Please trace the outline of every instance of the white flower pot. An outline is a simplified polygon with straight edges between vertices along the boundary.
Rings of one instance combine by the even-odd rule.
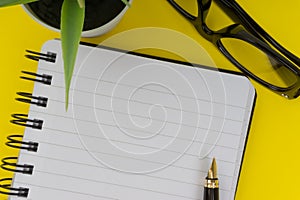
[[[124,8],[117,13],[114,17],[100,26],[91,29],[85,30],[82,33],[82,37],[93,37],[101,35],[108,32],[109,31],[117,25],[127,10],[128,8],[128,6],[124,6]],[[51,25],[45,21],[36,13],[33,10],[29,4],[24,4],[23,7],[27,14],[32,17],[35,21],[51,30],[55,31],[60,32],[60,31],[59,27],[55,27]],[[132,3],[132,0],[129,0],[130,4]],[[100,0],[95,0],[98,1],[102,1]],[[122,4],[121,0],[119,0],[121,2]],[[107,0],[110,1],[112,0]]]

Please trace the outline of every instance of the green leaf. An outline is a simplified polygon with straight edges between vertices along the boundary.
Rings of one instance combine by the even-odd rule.
[[[80,8],[83,8],[85,4],[84,0],[77,0]]]
[[[12,6],[13,5],[24,4],[36,1],[39,1],[37,0],[0,0],[0,7]]]
[[[77,0],[64,0],[62,7],[61,20],[61,28],[62,50],[64,64],[65,84],[66,111],[68,107],[69,97],[69,93],[72,76],[75,63],[79,44],[83,27],[84,20],[85,8],[84,3],[81,9]]]

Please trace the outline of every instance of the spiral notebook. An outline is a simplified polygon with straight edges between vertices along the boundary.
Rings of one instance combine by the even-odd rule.
[[[54,200],[113,200],[201,200],[203,196],[203,184],[213,156],[217,159],[220,183],[220,195],[222,200],[230,200],[234,199],[243,160],[243,156],[255,101],[255,90],[246,77],[240,74],[227,71],[220,71],[212,68],[137,54],[104,47],[95,47],[85,44],[80,45],[70,91],[70,101],[67,112],[65,108],[64,83],[60,40],[52,40],[45,43],[40,53],[29,51],[27,57],[38,61],[38,72],[22,71],[22,77],[25,85],[29,81],[35,81],[33,92],[19,91],[17,101],[30,104],[29,113],[13,113],[11,122],[18,126],[26,126],[24,135],[10,135],[5,143],[12,148],[20,148],[19,157],[3,158],[1,168],[15,173],[13,179],[1,179],[0,192],[8,194],[9,199]]]

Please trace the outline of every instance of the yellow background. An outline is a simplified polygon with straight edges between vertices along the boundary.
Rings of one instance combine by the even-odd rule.
[[[251,128],[249,136],[237,193],[236,200],[294,199],[298,198],[298,192],[300,176],[299,169],[300,159],[298,155],[300,144],[299,122],[300,116],[300,104],[299,99],[289,101],[271,92],[257,84],[253,83],[257,91],[257,100]],[[32,91],[32,83],[20,80],[21,70],[35,71],[37,63],[24,58],[25,49],[39,50],[43,43],[48,39],[59,38],[59,34],[43,27],[31,19],[19,5],[13,7],[0,9],[0,85],[1,89],[0,120],[0,159],[6,156],[18,155],[16,151],[6,148],[4,144],[7,136],[13,133],[22,133],[23,129],[9,123],[11,113],[26,113],[29,107],[14,100],[17,91]],[[134,28],[149,27],[160,27],[175,30],[183,33],[195,40],[206,49],[218,67],[227,69],[236,70],[234,66],[230,63],[219,53],[217,49],[199,35],[190,23],[185,20],[164,0],[134,0],[133,4],[117,27],[104,36],[82,40],[97,43],[117,33]],[[300,57],[300,29],[299,25],[300,13],[300,1],[296,0],[287,1],[269,0],[254,0],[250,1],[244,0],[238,0],[241,6],[269,33],[284,46]],[[224,21],[221,14],[217,12],[213,19],[216,23]],[[0,170],[0,178],[11,177],[11,173]],[[0,194],[0,199],[6,199],[6,197]],[[152,35],[145,35],[146,39]]]

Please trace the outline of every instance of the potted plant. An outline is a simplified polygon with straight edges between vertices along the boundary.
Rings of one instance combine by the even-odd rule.
[[[101,2],[101,0],[63,0],[57,1],[51,0],[47,0],[50,3],[54,2],[59,5],[52,9],[52,13],[57,14],[60,18],[60,20],[56,20],[56,24],[53,22],[49,24],[39,21],[41,23],[55,30],[60,30],[61,34],[62,48],[62,55],[64,63],[65,89],[66,105],[66,110],[68,106],[70,85],[76,58],[80,40],[81,36],[87,36],[89,37],[97,35],[102,34],[112,28],[112,25],[105,24],[103,28],[97,27],[97,23],[91,26],[85,23],[86,11],[88,7],[86,6],[89,1],[96,2]],[[35,6],[39,0],[5,0],[0,0],[0,7],[10,6],[19,4],[23,4],[28,13],[35,19],[40,19],[42,13],[37,11],[40,8]],[[126,0],[118,0],[123,2],[125,7],[130,3]],[[55,20],[55,17],[47,17]],[[60,9],[60,12],[57,12],[57,9]],[[117,23],[117,20],[111,23]],[[92,19],[96,17],[88,17]],[[101,25],[101,19],[99,19],[100,23]],[[40,0],[41,1],[47,1],[45,0]],[[48,8],[50,6],[45,6]],[[113,0],[106,0],[111,1]]]

